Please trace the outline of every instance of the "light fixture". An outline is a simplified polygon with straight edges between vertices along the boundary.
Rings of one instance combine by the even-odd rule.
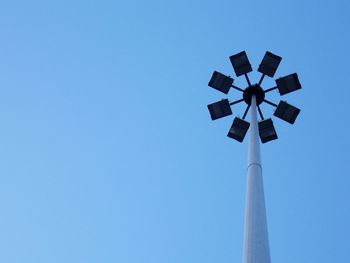
[[[252,71],[251,65],[249,61],[245,51],[243,51],[239,53],[231,56],[230,59],[231,62],[235,72],[237,76],[238,77],[242,75],[246,74]]]
[[[269,141],[274,140],[278,138],[273,123],[271,119],[267,119],[262,121],[261,120],[258,124],[259,130],[259,135],[262,142],[263,143],[265,143]]]
[[[249,122],[246,121],[237,117],[236,116],[231,127],[227,135],[227,136],[236,140],[240,142],[242,142],[248,130],[250,125]]]
[[[291,92],[301,89],[301,85],[299,81],[298,76],[296,73],[294,73],[278,79],[276,79],[276,81],[277,87],[279,91],[280,95],[284,95]]]
[[[280,63],[282,58],[272,53],[267,51],[260,65],[259,66],[258,71],[270,77],[273,77]]]
[[[207,106],[209,110],[212,120],[214,120],[225,117],[232,114],[231,108],[228,99],[223,99],[223,100],[210,104]]]
[[[282,101],[280,101],[273,115],[291,124],[294,124],[295,121],[300,111],[301,110],[291,105],[286,102]]]
[[[229,57],[237,77],[238,76],[244,75],[248,85],[244,90],[232,84],[235,81],[229,76],[227,76],[215,70],[208,85],[217,90],[226,94],[230,91],[230,87],[242,92],[242,98],[232,102],[226,99],[207,105],[212,119],[215,120],[232,114],[231,106],[244,101],[248,105],[241,119],[236,117],[233,122],[227,136],[236,140],[242,142],[250,126],[248,121],[244,121],[247,113],[252,105],[253,97],[255,101],[254,108],[256,108],[261,120],[258,125],[260,139],[264,143],[278,138],[275,128],[271,119],[264,119],[260,105],[264,102],[277,108],[273,115],[293,125],[300,111],[299,109],[282,100],[278,105],[266,99],[266,94],[273,90],[278,89],[281,96],[302,88],[296,73],[295,73],[276,79],[276,86],[268,89],[263,89],[261,84],[265,76],[272,77],[274,76],[282,58],[279,56],[267,51],[264,56],[258,70],[262,75],[258,83],[252,85],[247,73],[253,71],[245,50]]]
[[[221,73],[216,71],[215,70],[208,84],[208,86],[212,87],[213,88],[226,94],[228,93],[232,85],[234,80],[232,78]]]

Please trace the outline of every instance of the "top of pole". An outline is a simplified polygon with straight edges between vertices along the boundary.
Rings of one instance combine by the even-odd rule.
[[[258,123],[257,112],[256,98],[253,94],[251,104],[251,111],[250,132],[250,136],[248,152],[248,167],[253,164],[257,164],[257,165],[261,166],[260,148],[259,135]]]
[[[245,50],[230,57],[230,60],[237,77],[243,74],[247,82],[248,86],[244,89],[236,86],[232,77],[216,71],[215,70],[208,84],[211,87],[223,93],[228,94],[230,87],[242,93],[242,98],[235,101],[230,101],[227,99],[223,99],[214,103],[209,104],[208,107],[212,120],[219,119],[233,114],[231,107],[232,106],[242,102],[246,102],[247,106],[242,118],[235,117],[227,136],[236,140],[242,142],[249,128],[250,123],[245,120],[246,114],[252,105],[253,97],[255,98],[255,107],[260,117],[260,121],[256,121],[257,124],[254,130],[259,135],[262,144],[278,138],[278,137],[271,118],[264,119],[263,113],[260,106],[264,102],[276,108],[273,115],[293,125],[300,111],[297,107],[291,105],[285,101],[281,101],[277,104],[265,98],[269,92],[277,89],[281,96],[302,88],[296,73],[290,74],[275,80],[276,84],[274,87],[263,88],[262,83],[265,76],[273,78],[282,59],[281,57],[267,51],[258,69],[262,75],[259,81],[255,84],[251,82],[248,73],[253,71]],[[256,115],[256,110],[254,114]]]

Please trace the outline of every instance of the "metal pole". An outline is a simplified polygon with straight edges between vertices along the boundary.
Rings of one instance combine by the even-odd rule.
[[[248,152],[247,182],[246,203],[245,211],[244,230],[243,257],[243,263],[271,263],[270,255],[268,235],[265,204],[263,185],[262,170],[260,154],[260,145],[258,127],[257,112],[256,97],[252,96],[251,110],[250,137]]]

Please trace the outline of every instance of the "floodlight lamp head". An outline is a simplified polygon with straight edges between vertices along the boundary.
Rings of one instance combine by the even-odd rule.
[[[226,94],[228,93],[232,85],[234,80],[232,78],[221,73],[216,71],[215,70],[208,84],[208,86],[209,86],[213,88]]]
[[[230,59],[232,65],[237,76],[238,77],[242,75],[246,74],[252,71],[252,68],[246,53],[247,52],[243,51],[239,53],[231,56]]]
[[[237,117],[236,116],[231,127],[227,135],[227,136],[240,142],[242,142],[248,130],[250,125],[249,122],[246,121]]]
[[[273,77],[282,59],[281,57],[276,55],[272,53],[267,51],[260,65],[259,66],[258,71],[270,77]]]
[[[264,143],[269,142],[269,141],[277,139],[278,137],[272,121],[271,119],[265,119],[267,120],[260,121],[258,124],[260,138],[263,144]]]
[[[286,102],[282,101],[280,101],[273,115],[293,125],[297,117],[301,110],[291,105]]]
[[[297,73],[294,73],[278,79],[276,79],[276,81],[277,87],[279,91],[280,95],[284,95],[302,88],[299,80],[298,77]]]
[[[223,100],[210,104],[207,106],[211,116],[212,120],[214,120],[228,116],[232,114],[232,112],[228,99],[223,99]]]

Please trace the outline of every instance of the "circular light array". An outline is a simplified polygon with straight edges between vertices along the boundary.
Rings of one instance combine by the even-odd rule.
[[[272,53],[267,51],[258,69],[262,76],[257,84],[251,84],[248,74],[252,69],[245,51],[243,51],[230,57],[230,60],[237,77],[244,75],[249,86],[244,90],[234,85],[234,79],[215,70],[208,84],[211,87],[228,95],[229,90],[233,88],[243,93],[243,98],[239,100],[230,102],[227,98],[208,105],[208,108],[213,121],[233,114],[230,107],[241,102],[246,102],[247,106],[242,118],[235,117],[235,118],[227,136],[241,142],[242,142],[250,125],[245,119],[251,105],[252,96],[255,96],[258,110],[261,120],[258,125],[259,127],[259,134],[262,142],[264,143],[278,138],[271,118],[264,119],[260,106],[264,102],[275,107],[274,117],[275,116],[291,124],[295,122],[300,110],[284,101],[280,101],[278,105],[264,98],[266,93],[277,89],[281,96],[302,88],[296,73],[291,74],[275,80],[277,86],[264,90],[261,85],[265,76],[273,78],[282,58]]]

